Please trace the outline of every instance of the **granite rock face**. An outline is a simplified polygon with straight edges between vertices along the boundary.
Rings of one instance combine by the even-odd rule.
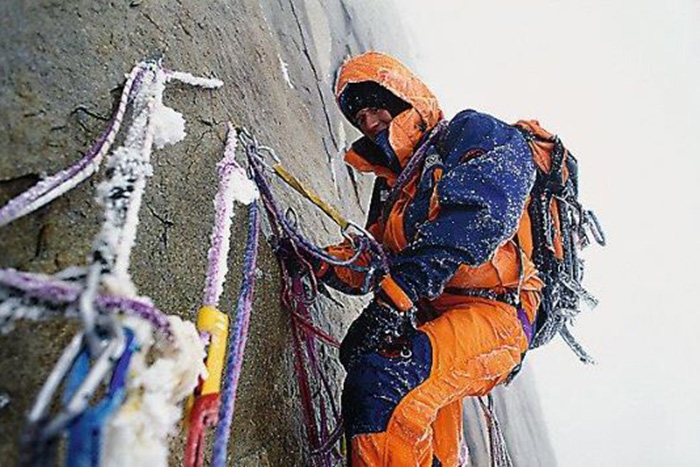
[[[91,2],[33,1],[7,0],[0,3],[0,206],[45,175],[75,163],[105,128],[126,73],[142,58],[162,56],[166,67],[218,78],[225,82],[221,90],[205,91],[171,85],[166,91],[165,103],[183,113],[187,123],[185,141],[153,153],[154,176],[148,182],[136,245],[133,251],[131,272],[140,293],[152,297],[162,310],[192,319],[201,300],[216,184],[215,166],[222,154],[227,121],[247,127],[264,143],[276,149],[285,166],[349,218],[363,220],[372,179],[352,172],[342,163],[342,150],[357,134],[341,118],[330,92],[335,70],[347,55],[374,48],[390,52],[411,63],[409,52],[402,49],[405,32],[393,16],[390,3],[373,1],[253,0]],[[303,434],[290,350],[289,318],[279,305],[279,273],[270,249],[262,247],[256,296],[231,443],[230,465],[305,465]],[[54,273],[70,265],[84,264],[99,223],[99,213],[93,200],[95,184],[102,172],[40,210],[0,230],[0,267]],[[24,414],[62,349],[76,330],[76,323],[60,320],[40,323],[24,322],[0,341],[0,392],[9,395],[10,403],[0,409],[0,460],[15,459],[17,435],[22,427]],[[303,219],[304,231],[320,244],[340,240],[337,228],[297,196],[275,182],[278,196]],[[222,309],[231,310],[241,277],[241,262],[246,226],[244,209],[237,210]],[[328,306],[319,311],[319,323],[338,337],[360,310],[361,302],[336,295],[344,306]],[[541,424],[539,412],[523,413],[519,404],[529,405],[536,397],[531,389],[525,389],[517,407],[503,405],[509,423],[524,417],[535,427]],[[330,350],[325,359],[339,389],[343,374]],[[173,443],[172,465],[180,464],[182,438]],[[488,460],[474,450],[473,465],[486,465]],[[520,463],[516,465],[553,465],[549,463]]]

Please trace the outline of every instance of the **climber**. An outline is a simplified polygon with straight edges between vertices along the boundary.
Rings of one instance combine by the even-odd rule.
[[[462,398],[485,395],[509,377],[527,348],[543,285],[530,258],[522,254],[515,236],[536,171],[529,145],[519,130],[490,116],[471,110],[462,111],[446,125],[434,94],[400,62],[376,51],[350,58],[339,70],[336,88],[337,103],[345,117],[364,134],[346,153],[345,161],[361,172],[374,172],[376,178],[366,227],[390,254],[390,273],[372,280],[375,297],[350,327],[341,345],[340,358],[347,372],[342,399],[351,465],[430,466],[458,466],[462,441]],[[318,266],[316,276],[345,293],[360,293],[367,273],[352,267],[333,266],[326,263]],[[430,143],[425,161],[397,194],[388,195],[417,148]],[[352,240],[326,249],[334,256],[346,260],[354,255]],[[365,252],[353,263],[357,266],[370,266],[375,259]]]

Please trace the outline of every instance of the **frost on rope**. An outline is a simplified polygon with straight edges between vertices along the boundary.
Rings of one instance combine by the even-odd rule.
[[[156,130],[154,111],[161,105],[165,82],[164,72],[158,66],[150,64],[142,81],[140,92],[135,96],[133,104],[133,118],[123,145],[115,150],[107,161],[108,177],[98,185],[96,200],[104,209],[104,221],[93,245],[95,256],[101,257],[109,266],[110,274],[105,277],[105,283],[112,292],[128,296],[136,296],[136,291],[128,273],[130,253],[134,244],[142,198],[146,183],[146,177],[152,176],[152,168],[150,158]]]
[[[186,72],[166,71],[166,81],[175,80],[192,86],[201,87],[207,89],[215,89],[223,86],[223,81],[213,78],[198,77]]]
[[[17,320],[29,320],[36,321],[44,319],[48,317],[55,317],[58,313],[49,310],[43,305],[32,303],[28,303],[21,297],[7,295],[0,289],[0,335],[4,335],[14,330],[14,325]]]
[[[5,284],[0,288],[0,328],[10,325],[18,317],[39,319],[85,297],[97,308],[131,308],[140,318],[127,317],[121,322],[136,332],[139,350],[133,355],[126,384],[127,396],[125,403],[110,421],[104,441],[104,465],[141,465],[166,466],[168,451],[167,437],[173,433],[181,415],[181,404],[206,374],[204,347],[193,324],[170,316],[166,322],[158,310],[149,306],[146,299],[128,301],[127,297],[137,294],[128,274],[129,256],[134,243],[143,191],[148,177],[152,174],[150,159],[153,144],[160,147],[180,141],[185,136],[184,119],[181,114],[163,105],[162,98],[165,85],[170,80],[207,88],[216,88],[223,84],[220,80],[196,77],[187,73],[165,72],[157,62],[142,62],[133,69],[129,76],[113,121],[100,139],[77,164],[41,182],[0,209],[0,225],[5,225],[39,208],[72,188],[95,172],[114,141],[128,104],[132,104],[132,118],[123,145],[112,152],[108,162],[107,179],[98,185],[96,200],[104,209],[103,225],[94,242],[92,264],[85,270],[88,286],[61,281],[59,275],[26,278],[18,271],[4,271]],[[153,332],[166,327],[173,339],[161,339],[154,343]],[[100,282],[104,283],[115,295],[97,294]],[[82,279],[82,273],[69,279]],[[25,288],[33,290],[36,295],[26,292]]]
[[[67,192],[96,172],[99,167],[104,156],[109,150],[119,130],[135,81],[143,72],[144,64],[142,63],[132,69],[127,78],[116,112],[108,127],[99,139],[76,164],[44,179],[31,188],[10,201],[0,209],[0,227],[28,214]]]
[[[146,465],[152,467],[168,465],[168,438],[174,434],[182,415],[181,404],[197,385],[200,376],[207,376],[204,361],[206,355],[194,325],[175,316],[170,315],[169,319],[174,338],[172,344],[162,339],[155,342],[152,327],[137,319],[131,318],[124,319],[124,325],[134,330],[140,350],[132,356],[126,387],[126,398],[122,406],[106,425],[101,466]],[[159,357],[151,364],[153,353]]]
[[[247,205],[257,199],[259,195],[255,183],[247,177],[244,170],[239,166],[235,160],[237,141],[235,129],[229,124],[227,140],[223,159],[216,165],[219,178],[219,188],[214,201],[215,219],[210,241],[211,245],[208,254],[208,269],[206,279],[203,304],[217,306],[219,298],[223,290],[223,286],[228,269],[227,264],[227,258],[229,250],[234,200]]]
[[[128,296],[134,296],[136,291],[128,272],[130,253],[135,241],[138,219],[146,178],[152,175],[150,160],[153,145],[160,149],[167,145],[176,144],[185,138],[185,121],[182,114],[163,104],[163,95],[167,81],[177,80],[190,85],[208,88],[216,88],[224,84],[219,80],[196,77],[188,73],[176,72],[166,72],[159,66],[151,64],[143,80],[141,89],[134,99],[134,117],[123,145],[115,150],[109,161],[112,176],[98,186],[98,202],[106,208],[112,205],[113,209],[106,209],[107,216],[95,248],[107,258],[113,260],[113,270],[104,280],[110,291]],[[133,191],[126,197],[115,199],[113,195],[116,189],[135,179]],[[124,214],[123,203],[128,203]],[[112,259],[109,254],[105,255],[105,250],[113,255]]]

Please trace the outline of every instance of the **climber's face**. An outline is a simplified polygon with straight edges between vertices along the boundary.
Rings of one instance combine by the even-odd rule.
[[[392,120],[392,115],[387,109],[368,107],[359,110],[355,116],[355,122],[364,135],[373,140],[374,140],[379,133],[389,128],[389,125]]]

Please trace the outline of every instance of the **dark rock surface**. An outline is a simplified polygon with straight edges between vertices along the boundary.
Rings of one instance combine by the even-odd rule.
[[[36,182],[42,174],[53,173],[76,162],[105,127],[126,73],[141,59],[162,53],[166,67],[222,79],[226,85],[218,91],[204,91],[176,85],[167,88],[164,102],[184,114],[188,135],[182,143],[153,153],[154,176],[149,180],[130,271],[141,294],[150,295],[162,310],[191,319],[201,299],[216,185],[215,164],[221,158],[226,120],[248,127],[262,142],[276,149],[289,169],[350,218],[362,220],[371,179],[349,172],[339,155],[355,131],[343,123],[331,96],[334,71],[345,56],[374,47],[395,54],[410,63],[410,56],[402,47],[404,34],[388,2],[369,1],[273,0],[194,1],[135,0],[130,2],[79,2],[6,0],[0,3],[0,205]],[[256,296],[231,443],[231,465],[304,465],[303,436],[289,345],[289,317],[278,307],[279,279],[276,263],[267,246],[262,247]],[[92,197],[99,174],[41,210],[0,229],[0,267],[54,273],[70,265],[84,263],[100,219]],[[11,402],[0,411],[0,464],[13,460],[24,414],[62,349],[77,328],[75,322],[20,323],[14,331],[0,339],[0,393],[8,393]],[[279,194],[303,219],[305,232],[321,244],[339,240],[338,230],[296,196],[277,184]],[[237,210],[222,310],[232,308],[241,276],[246,211]],[[319,321],[337,337],[343,332],[359,308],[358,302],[337,296],[346,306],[324,308]],[[541,426],[539,410],[523,415],[505,402],[508,424],[524,417]],[[171,464],[180,464],[181,440],[174,442]],[[328,357],[329,371],[341,382],[342,370]],[[529,388],[517,403],[527,405],[536,397]],[[473,464],[484,465],[489,461],[480,454]]]

